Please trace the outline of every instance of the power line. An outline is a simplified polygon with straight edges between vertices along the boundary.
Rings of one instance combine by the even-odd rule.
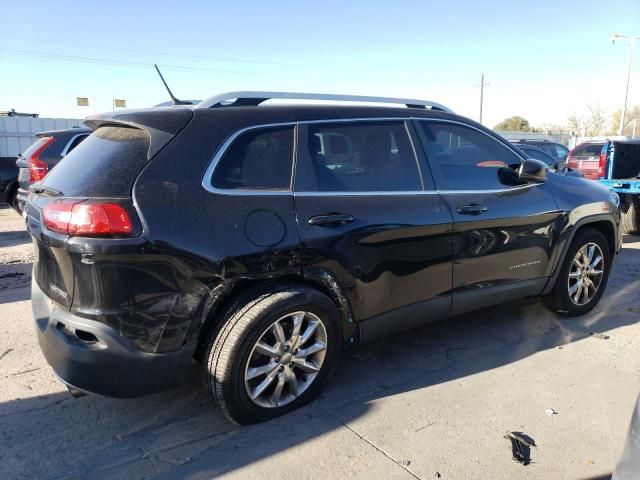
[[[224,62],[255,64],[265,65],[308,68],[314,69],[337,68],[344,70],[350,70],[358,72],[369,72],[386,73],[387,70],[366,68],[362,69],[355,69],[335,64],[311,64],[287,62],[278,62],[259,60],[252,60],[224,57],[194,55],[178,53],[171,53],[139,49],[91,44],[58,40],[52,40],[35,37],[19,35],[0,33],[0,36],[23,39],[47,43],[54,43],[75,46],[90,48],[94,48],[135,53],[141,53],[150,55],[154,55],[175,57]]]
[[[0,52],[4,52],[10,54],[20,55],[64,61],[80,63],[117,66],[142,69],[152,69],[153,63],[138,62],[72,55],[20,49],[0,48]],[[205,72],[222,73],[236,75],[264,75],[290,78],[295,77],[308,79],[304,74],[294,74],[279,72],[222,69],[218,68],[165,64],[159,64],[162,68],[178,71]],[[404,77],[385,77],[385,80],[405,81],[410,80],[423,80],[426,78],[402,76]],[[333,75],[326,74],[321,77],[328,78],[333,78]],[[314,78],[318,78],[318,75],[314,74]]]

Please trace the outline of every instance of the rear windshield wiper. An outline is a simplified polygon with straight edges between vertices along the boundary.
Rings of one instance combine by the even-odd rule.
[[[36,184],[34,184],[29,187],[29,191],[36,194],[43,194],[49,196],[62,196],[63,192],[60,191],[47,186]]]

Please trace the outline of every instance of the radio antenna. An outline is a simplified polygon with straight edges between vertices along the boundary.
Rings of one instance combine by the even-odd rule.
[[[187,101],[183,101],[176,98],[173,94],[166,82],[164,78],[157,65],[158,64],[153,64],[170,97],[173,104],[174,105],[191,105],[194,103]]]

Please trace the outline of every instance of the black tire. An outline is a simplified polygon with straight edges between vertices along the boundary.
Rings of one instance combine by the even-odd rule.
[[[243,294],[223,312],[220,327],[210,333],[203,361],[203,371],[205,382],[215,399],[217,404],[228,419],[237,424],[249,424],[267,420],[284,414],[309,402],[319,395],[338,364],[342,341],[338,310],[333,302],[324,294],[312,288],[299,285],[288,285],[270,288],[267,292],[254,291]],[[294,400],[284,406],[265,408],[254,403],[246,392],[244,375],[247,362],[255,344],[270,325],[287,314],[302,310],[307,311],[319,318],[325,329],[327,337],[326,353],[320,369],[312,383]]]
[[[17,202],[16,196],[18,188],[16,185],[12,185],[9,189],[8,193],[7,194],[7,204],[12,208],[17,211],[18,211],[17,205],[16,200]]]
[[[624,234],[640,235],[640,212],[638,208],[634,205],[629,205],[626,213],[623,212],[621,216],[621,226]]]
[[[606,237],[598,230],[591,228],[584,228],[577,232],[564,258],[554,285],[549,295],[542,298],[543,304],[552,311],[559,314],[572,317],[586,314],[596,306],[605,291],[610,271],[612,258],[611,249]],[[580,249],[588,243],[595,243],[602,250],[604,263],[602,277],[600,284],[594,296],[585,305],[578,305],[571,299],[568,291],[569,273],[574,258]]]

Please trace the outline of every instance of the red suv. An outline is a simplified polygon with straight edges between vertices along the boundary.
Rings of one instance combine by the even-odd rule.
[[[585,178],[595,180],[599,179],[600,171],[600,156],[605,142],[590,143],[583,143],[578,145],[569,152],[566,163],[567,167],[582,173]]]

